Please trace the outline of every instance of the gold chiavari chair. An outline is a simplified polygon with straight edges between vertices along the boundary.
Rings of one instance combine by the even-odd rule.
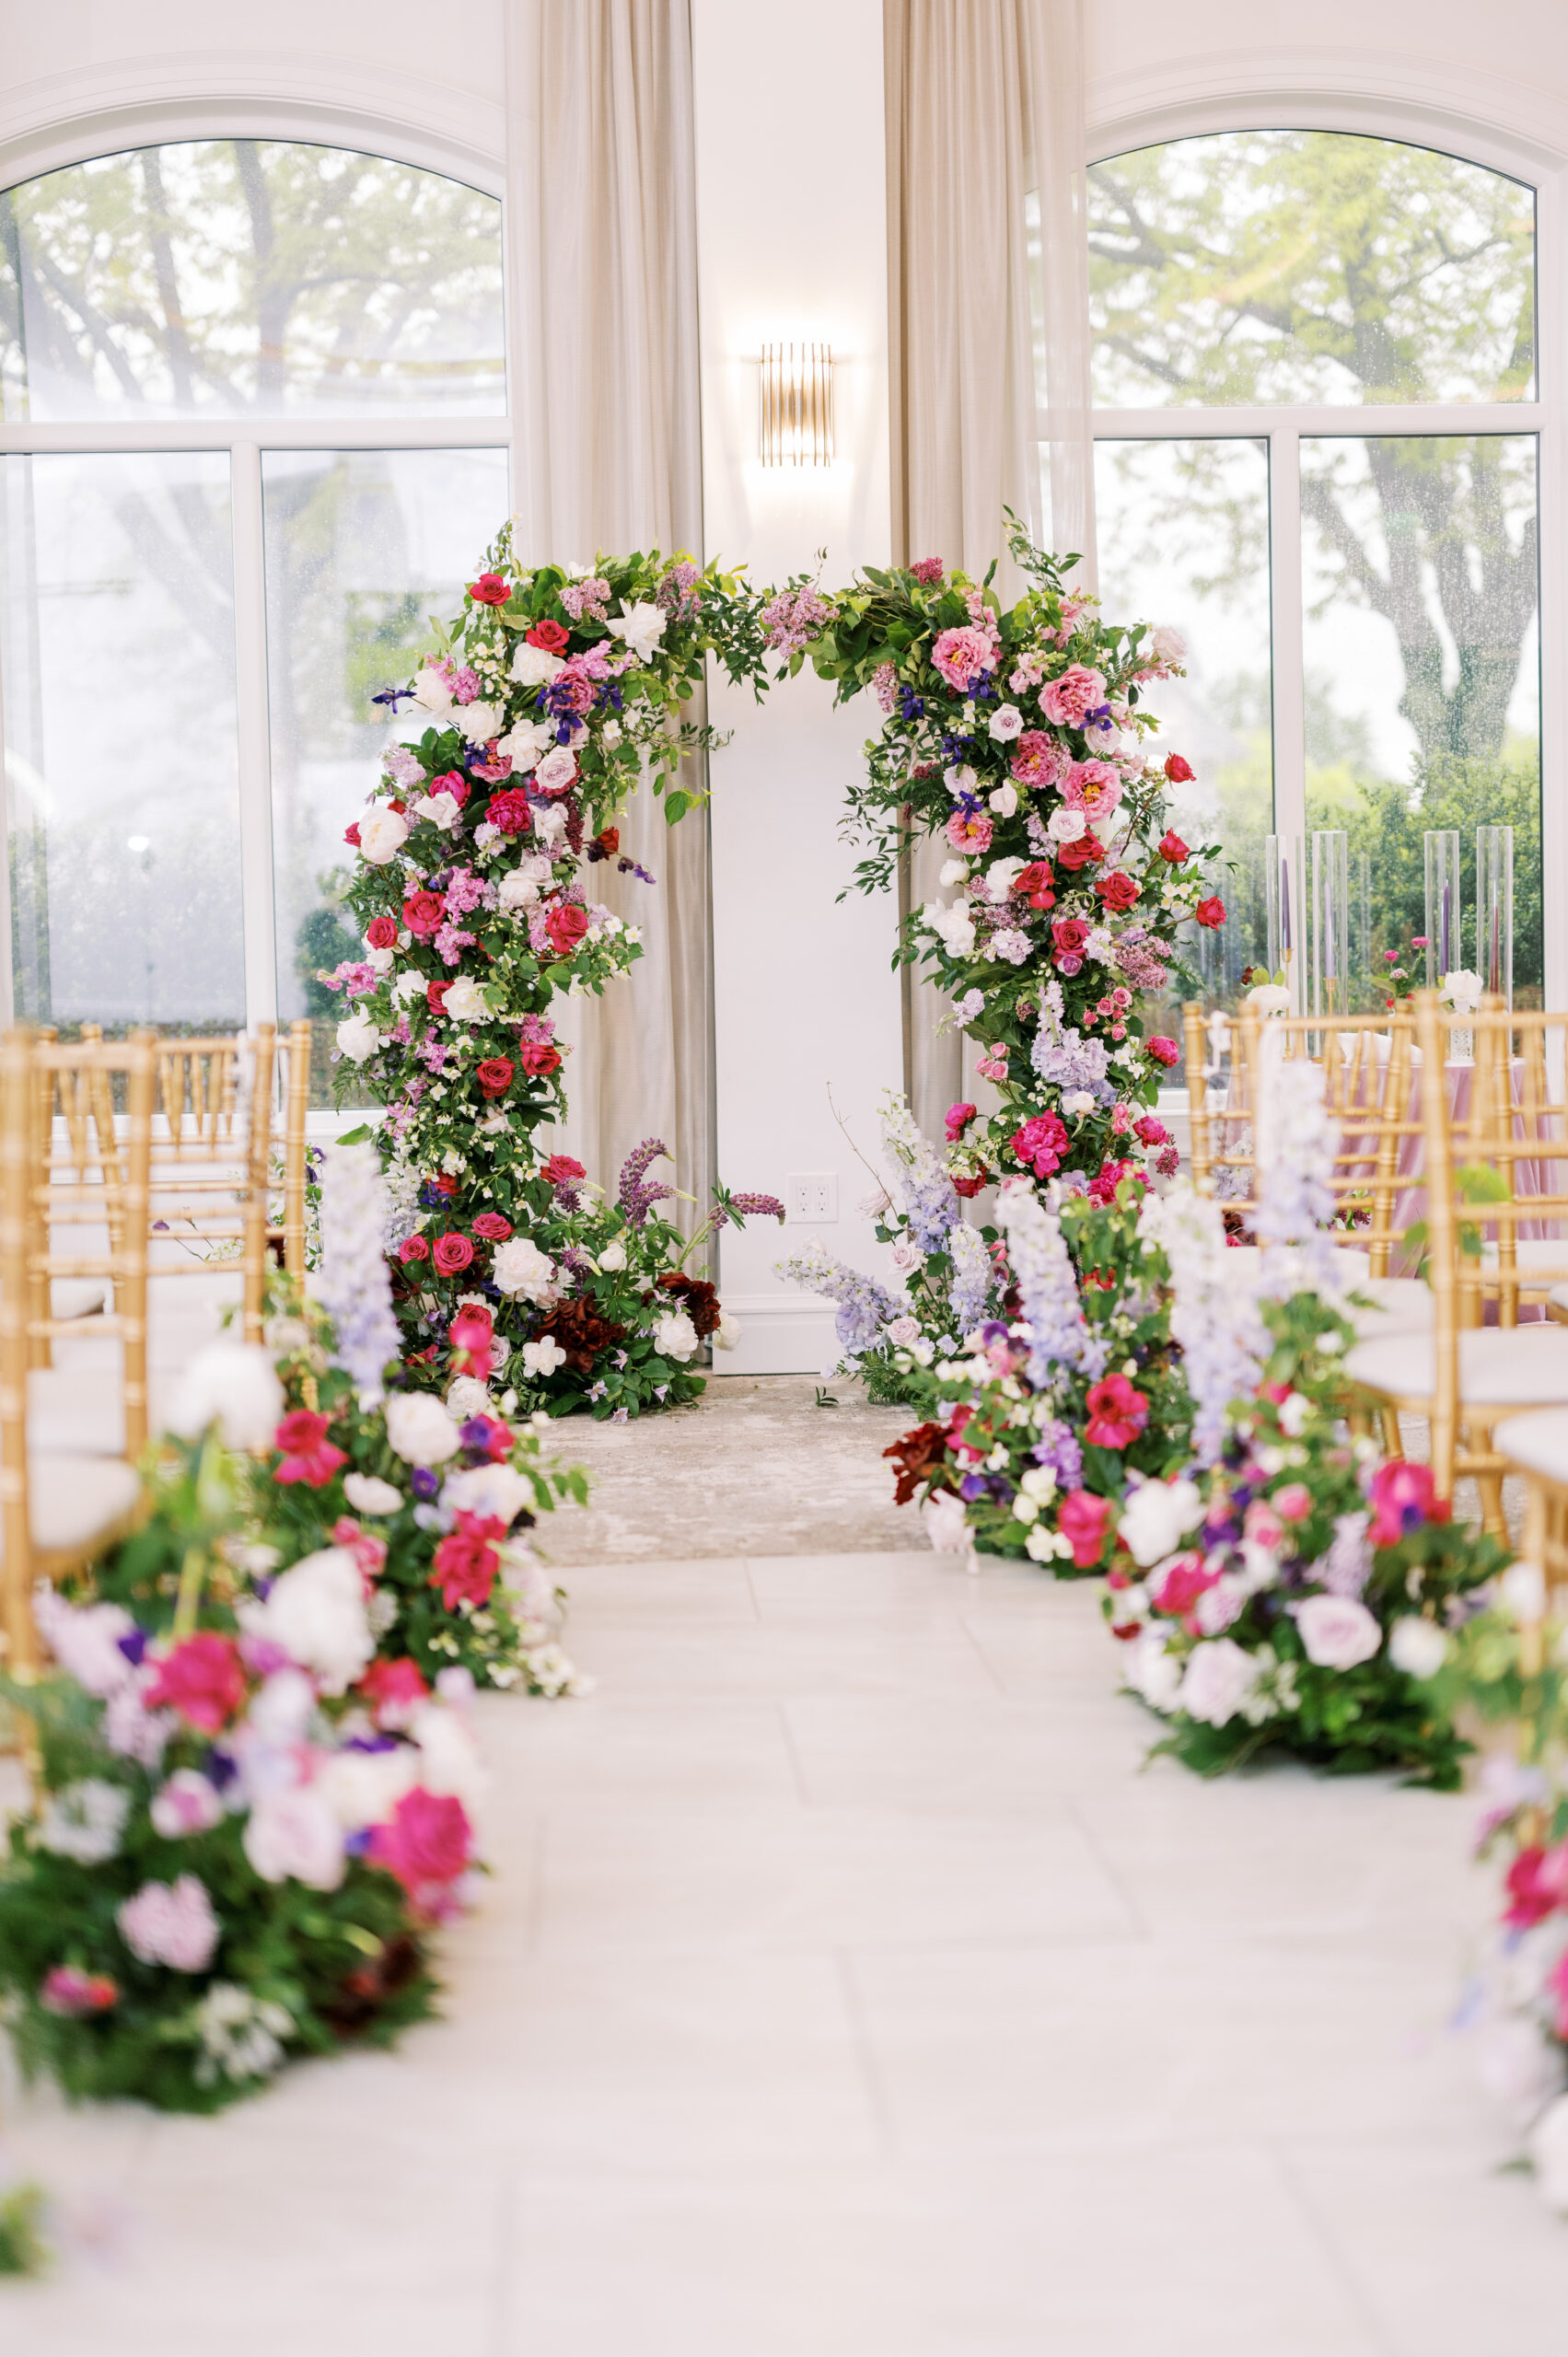
[[[307,1019],[293,1021],[284,1050],[285,1175],[283,1224],[268,1227],[268,1243],[282,1246],[283,1266],[290,1275],[303,1279],[306,1267],[306,1194],[308,1140],[307,1134],[312,1045],[312,1024]]]
[[[1517,1138],[1512,1079],[1513,1050],[1521,1022],[1543,1035],[1568,1028],[1568,1016],[1518,1016],[1493,1002],[1464,1020],[1476,1046],[1469,1109],[1456,1123],[1446,1068],[1450,1031],[1458,1027],[1431,992],[1417,995],[1415,1017],[1423,1161],[1423,1182],[1433,1317],[1431,1331],[1367,1338],[1347,1353],[1346,1375],[1395,1411],[1430,1418],[1433,1469],[1440,1496],[1450,1497],[1457,1473],[1476,1477],[1487,1528],[1504,1536],[1502,1483],[1505,1464],[1493,1439],[1499,1422],[1525,1408],[1568,1403],[1568,1331],[1551,1324],[1516,1325],[1518,1229],[1523,1223],[1568,1215],[1568,1196],[1548,1191],[1520,1192],[1517,1177],[1527,1149],[1539,1159],[1540,1141]],[[1483,1324],[1488,1300],[1498,1302],[1498,1324]]]
[[[111,1045],[98,1041],[65,1046],[17,1028],[0,1038],[0,1611],[8,1667],[23,1678],[35,1673],[40,1655],[30,1600],[35,1579],[58,1576],[96,1551],[133,1522],[141,1498],[138,1475],[128,1458],[140,1452],[147,1434],[146,1369],[147,1209],[155,1079],[153,1042],[148,1035]],[[80,1321],[39,1314],[57,1282],[93,1280],[111,1287],[116,1308],[93,1319],[97,1332],[120,1341],[123,1457],[40,1447],[29,1414],[29,1370],[35,1342],[75,1329]],[[96,1225],[110,1238],[102,1254],[82,1248],[81,1234]],[[118,1081],[125,1097],[124,1135],[114,1135],[113,1092]],[[71,1161],[58,1146],[57,1120],[63,1121]],[[68,1251],[54,1248],[62,1234],[73,1237]]]
[[[236,1271],[242,1282],[243,1337],[248,1341],[261,1341],[268,1251],[268,1199],[275,1037],[273,1025],[262,1024],[250,1037],[158,1039],[157,1046],[157,1103],[153,1134],[149,1205],[153,1234],[152,1286],[157,1309],[166,1281]]]
[[[1541,1566],[1552,1598],[1550,1608],[1556,1618],[1568,1607],[1568,1406],[1534,1411],[1499,1422],[1493,1434],[1493,1446],[1507,1467],[1524,1477],[1528,1493],[1522,1554]]]

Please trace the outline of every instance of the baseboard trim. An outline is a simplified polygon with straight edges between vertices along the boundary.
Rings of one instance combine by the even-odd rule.
[[[734,1351],[714,1351],[713,1371],[714,1376],[806,1373],[819,1376],[836,1360],[839,1351],[834,1327],[835,1308],[830,1302],[810,1295],[723,1295],[725,1310],[739,1319],[743,1331]]]

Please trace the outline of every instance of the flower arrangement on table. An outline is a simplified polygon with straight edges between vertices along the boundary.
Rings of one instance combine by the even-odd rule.
[[[691,1270],[715,1232],[751,1217],[785,1217],[778,1198],[714,1187],[710,1210],[689,1238],[656,1208],[677,1192],[652,1167],[668,1155],[661,1140],[648,1139],[627,1158],[614,1201],[607,1200],[573,1156],[553,1154],[535,1171],[515,1171],[513,1205],[518,1225],[490,1212],[470,1220],[467,1233],[456,1227],[438,1188],[401,1218],[393,1233],[394,1301],[409,1376],[446,1387],[447,1396],[483,1413],[497,1412],[487,1383],[502,1383],[501,1412],[560,1416],[580,1411],[620,1421],[694,1400],[705,1387],[697,1362],[703,1345],[730,1349],[739,1337],[739,1321],[724,1313],[714,1283]],[[483,1376],[477,1373],[475,1348],[486,1359]]]
[[[709,729],[683,719],[710,654],[761,693],[767,673],[760,598],[731,574],[656,554],[597,559],[591,573],[517,564],[506,527],[411,688],[386,691],[377,702],[412,704],[421,733],[388,749],[381,784],[347,835],[357,859],[340,897],[363,933],[362,954],[320,978],[353,1004],[337,1028],[340,1096],[350,1074],[387,1107],[383,1133],[395,1202],[436,1219],[407,1218],[400,1241],[424,1238],[436,1275],[455,1278],[548,1219],[565,1157],[540,1157],[534,1132],[563,1115],[563,1055],[552,1007],[557,996],[598,993],[642,954],[638,932],[593,895],[596,868],[653,877],[620,852],[619,816],[645,775],[673,823],[700,797],[675,779],[679,760],[716,741]],[[656,1405],[652,1384],[637,1404]]]
[[[56,1669],[39,1682],[3,1689],[32,1730],[40,1760],[29,1806],[12,1821],[0,1881],[0,1982],[23,2072],[51,2074],[72,2097],[134,2097],[170,2109],[212,2111],[262,2086],[292,2054],[331,2051],[353,2039],[384,2044],[433,2006],[430,1933],[469,1900],[479,1862],[472,1813],[482,1778],[461,1708],[471,1681],[451,1670],[436,1693],[377,1656],[360,1576],[351,1553],[319,1551],[254,1585],[242,1568],[247,1479],[213,1428],[200,1440],[165,1450],[148,1527],[180,1566],[173,1620],[160,1599],[76,1604],[42,1588],[37,1611]]]
[[[1186,974],[1179,944],[1184,926],[1219,927],[1226,912],[1203,876],[1215,847],[1191,848],[1166,824],[1166,787],[1194,776],[1179,754],[1155,769],[1143,741],[1155,724],[1139,704],[1147,682],[1179,674],[1185,649],[1178,633],[1105,622],[1095,599],[1063,586],[1063,563],[1035,549],[1014,521],[1009,546],[1031,586],[1006,610],[991,588],[933,561],[893,572],[867,570],[830,599],[806,589],[774,598],[763,611],[769,637],[795,670],[806,659],[846,698],[869,687],[887,717],[866,748],[867,775],[851,793],[851,817],[872,846],[856,872],[862,889],[886,888],[912,830],[946,839],[953,854],[941,875],[956,897],[915,910],[903,927],[903,958],[923,960],[956,1004],[956,1020],[982,1048],[976,1072],[999,1088],[1001,1110],[950,1119],[949,1166],[957,1177],[1097,1175],[1144,1147],[1173,1172],[1176,1149],[1152,1109],[1179,1051],[1168,1036],[1147,1036],[1146,1004]]]

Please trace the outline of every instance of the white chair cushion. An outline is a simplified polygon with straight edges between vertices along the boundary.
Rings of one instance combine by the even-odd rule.
[[[1535,1471],[1559,1481],[1568,1482],[1568,1407],[1548,1409],[1504,1420],[1494,1428],[1493,1439],[1497,1451],[1527,1470]]]
[[[1354,1290],[1369,1297],[1372,1306],[1363,1307],[1347,1302],[1344,1308],[1360,1341],[1367,1341],[1398,1334],[1430,1331],[1434,1321],[1434,1303],[1430,1288],[1418,1278],[1366,1278]]]
[[[1336,1265],[1340,1272],[1342,1283],[1347,1286],[1364,1287],[1369,1281],[1370,1255],[1360,1248],[1345,1247],[1336,1249]],[[1257,1267],[1262,1256],[1262,1247],[1254,1246],[1230,1246],[1226,1249],[1238,1264],[1238,1275],[1244,1268],[1249,1275],[1255,1275]]]
[[[1458,1381],[1461,1402],[1478,1406],[1568,1401],[1568,1329],[1543,1324],[1538,1327],[1468,1329],[1458,1336]],[[1414,1399],[1431,1398],[1434,1389],[1435,1335],[1407,1333],[1358,1342],[1346,1356],[1345,1368],[1352,1379],[1387,1396]]]
[[[1533,1272],[1539,1278],[1548,1275],[1568,1277],[1568,1237],[1553,1238],[1521,1238],[1516,1240],[1515,1249],[1516,1265],[1521,1273]],[[1495,1242],[1483,1243],[1481,1256],[1482,1268],[1494,1269],[1498,1264],[1498,1248]]]
[[[133,1466],[106,1457],[29,1455],[29,1518],[34,1547],[41,1552],[86,1551],[124,1524],[137,1505],[141,1486]],[[3,1537],[0,1533],[0,1557],[3,1553]]]
[[[84,1369],[78,1365],[31,1370],[28,1379],[28,1432],[29,1447],[53,1457],[67,1455],[121,1457],[126,1448],[122,1377],[117,1356],[113,1367]],[[180,1380],[179,1369],[150,1368],[148,1381],[149,1429],[155,1434],[165,1428],[166,1410]]]

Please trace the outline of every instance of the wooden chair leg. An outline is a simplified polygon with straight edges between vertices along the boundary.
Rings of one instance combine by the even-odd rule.
[[[1398,1411],[1391,1406],[1383,1406],[1378,1412],[1385,1453],[1391,1460],[1402,1459],[1404,1453]]]

